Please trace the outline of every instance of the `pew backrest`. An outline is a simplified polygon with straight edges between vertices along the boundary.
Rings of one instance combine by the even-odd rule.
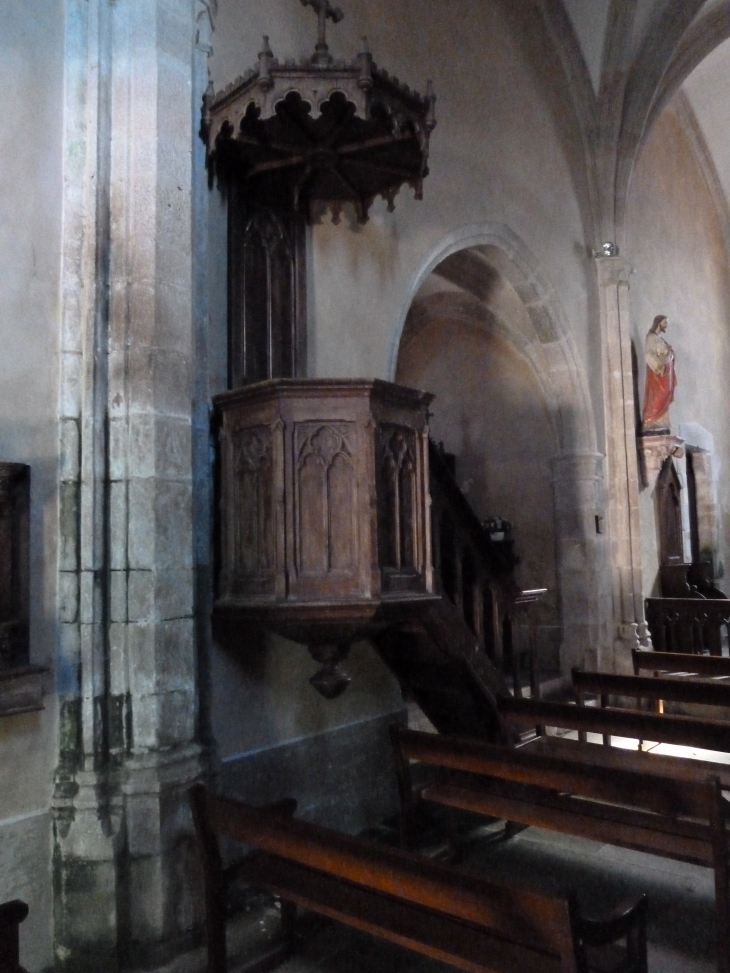
[[[637,676],[643,671],[679,673],[704,678],[719,678],[724,677],[730,679],[730,658],[720,656],[665,652],[657,652],[638,649],[633,649],[632,656],[634,672]]]
[[[696,680],[681,680],[674,678],[616,674],[586,671],[574,667],[572,671],[572,686],[578,702],[583,702],[584,694],[590,694],[602,697],[630,697],[638,699],[660,700],[707,705],[730,708],[730,682],[715,682]]]
[[[641,770],[586,765],[575,762],[566,755],[552,755],[543,751],[531,751],[529,747],[517,749],[470,740],[436,735],[394,727],[392,733],[397,771],[402,794],[408,794],[410,780],[409,761],[424,763],[442,769],[502,780],[623,806],[640,808],[659,814],[709,820],[709,809],[714,798],[714,791],[707,781],[678,779],[665,773],[652,771],[650,759]]]
[[[536,725],[575,730],[581,733],[597,733],[607,738],[617,736],[675,744],[730,753],[730,722],[677,715],[660,715],[633,709],[604,709],[566,704],[505,697],[499,701],[500,716],[505,726],[532,727]]]

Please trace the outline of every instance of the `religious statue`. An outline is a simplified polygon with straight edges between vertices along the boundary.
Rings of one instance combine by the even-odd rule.
[[[669,431],[669,408],[674,398],[674,392],[677,384],[674,351],[664,337],[668,325],[667,316],[657,315],[647,335],[645,348],[646,374],[644,404],[642,422],[644,432]]]

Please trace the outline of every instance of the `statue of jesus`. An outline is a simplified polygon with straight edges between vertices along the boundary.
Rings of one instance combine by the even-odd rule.
[[[668,325],[667,316],[657,314],[646,338],[645,354],[646,360],[646,375],[644,405],[642,417],[643,431],[649,433],[669,430],[669,408],[674,398],[674,392],[677,385],[674,351],[664,337]]]

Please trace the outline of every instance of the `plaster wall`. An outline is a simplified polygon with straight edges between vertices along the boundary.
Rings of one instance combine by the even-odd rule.
[[[32,0],[0,4],[0,264],[3,269],[0,279],[0,459],[31,465],[31,661],[52,666],[56,641],[57,427],[59,302],[62,171],[63,12],[62,0]],[[22,961],[33,970],[50,965],[50,833],[48,813],[56,754],[56,707],[49,677],[44,712],[0,718],[0,901],[18,895],[29,903],[32,916],[22,934]]]
[[[629,197],[629,226],[627,255],[636,270],[631,279],[631,317],[639,366],[638,387],[639,400],[643,402],[645,336],[656,314],[666,314],[670,323],[666,337],[675,350],[678,384],[671,412],[672,432],[679,432],[680,425],[699,424],[714,438],[713,467],[718,478],[719,544],[716,561],[727,571],[730,548],[730,485],[725,474],[730,460],[730,403],[726,395],[730,353],[730,272],[720,219],[691,142],[671,106],[663,112],[648,139],[636,166]],[[641,512],[644,589],[648,593],[655,589],[658,568],[653,499],[646,488],[640,496]]]
[[[560,641],[555,556],[555,527],[552,515],[553,491],[550,463],[558,450],[548,405],[531,366],[507,340],[492,331],[488,321],[468,320],[444,312],[430,314],[425,326],[417,327],[417,313],[412,313],[401,347],[396,378],[402,384],[428,389],[435,394],[430,425],[432,437],[456,455],[457,479],[479,517],[502,516],[514,524],[515,550],[521,560],[516,577],[522,588],[548,588],[548,592],[534,614],[540,629],[543,654],[552,640],[555,660]]]
[[[599,91],[607,25],[610,5],[609,0],[564,0],[564,5],[567,11],[580,44],[588,68],[595,92]]]
[[[549,78],[538,73],[539,19],[512,4],[458,0],[447,5],[431,0],[407,0],[395,5],[378,0],[343,5],[345,20],[327,32],[334,57],[354,56],[366,34],[376,62],[421,91],[432,77],[437,97],[437,118],[423,202],[414,201],[411,189],[402,189],[393,214],[377,199],[366,226],[358,226],[346,211],[339,226],[326,219],[313,227],[309,287],[308,375],[313,376],[395,378],[398,347],[407,312],[431,265],[457,235],[501,224],[527,244],[551,284],[567,325],[567,339],[586,371],[601,369],[588,322],[595,269],[583,245],[578,132],[554,92],[562,74],[547,44],[541,49]],[[358,647],[347,664],[356,677],[340,702],[320,702],[306,681],[315,669],[306,652],[273,639],[262,655],[238,661],[229,653],[214,648],[212,666],[213,727],[222,760],[252,752],[256,746],[271,746],[358,719],[368,720],[401,705],[398,690],[369,647]],[[317,25],[311,11],[287,0],[271,0],[264,5],[248,0],[219,0],[210,68],[217,91],[254,64],[265,33],[276,56],[282,58],[312,54]],[[543,564],[528,573],[536,586],[545,570]],[[598,396],[599,379],[590,385]]]
[[[434,0],[411,0],[395,5],[375,0],[345,7],[345,21],[330,30],[330,46],[334,56],[354,56],[366,34],[376,62],[421,91],[430,76],[437,95],[437,126],[432,136],[430,168],[421,203],[404,187],[391,215],[381,199],[374,204],[369,224],[359,228],[346,218],[338,227],[327,220],[314,227],[309,359],[310,375],[393,377],[401,326],[427,265],[456,231],[489,223],[504,224],[527,244],[556,290],[565,309],[571,337],[583,362],[589,361],[588,292],[595,271],[581,241],[583,234],[577,187],[577,132],[565,116],[565,102],[558,119],[547,85],[528,53],[536,24],[512,5],[461,0],[445,5]],[[263,33],[269,35],[273,52],[282,58],[312,53],[316,25],[310,11],[284,0],[261,4],[224,0],[219,5],[211,64],[215,88],[222,87],[255,61]]]

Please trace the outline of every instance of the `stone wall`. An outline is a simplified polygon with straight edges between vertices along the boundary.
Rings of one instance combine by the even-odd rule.
[[[56,593],[57,472],[58,468],[57,424],[62,162],[63,106],[63,4],[58,0],[31,0],[25,3],[5,3],[0,8],[0,220],[0,386],[3,392],[0,413],[0,459],[31,465],[31,661],[53,667],[57,640]],[[43,712],[0,718],[0,901],[19,896],[28,902],[32,913],[21,932],[21,960],[33,971],[51,966],[51,835],[49,809],[52,790],[52,774],[57,758],[57,709],[52,674],[48,674]]]
[[[631,311],[638,368],[638,398],[643,401],[645,335],[656,314],[666,314],[670,322],[666,337],[676,353],[678,385],[670,414],[673,432],[680,435],[682,426],[705,428],[704,442],[713,444],[712,466],[718,485],[715,531],[717,536],[716,565],[721,574],[728,569],[730,545],[727,529],[730,510],[730,485],[726,473],[730,459],[730,442],[727,433],[730,421],[730,401],[726,393],[730,359],[730,283],[729,258],[722,220],[703,170],[702,146],[698,142],[685,106],[679,104],[666,109],[650,134],[634,172],[629,199],[630,219],[626,253],[634,269],[631,279]],[[652,490],[644,489],[641,494],[642,551],[646,593],[657,592],[657,541]]]

